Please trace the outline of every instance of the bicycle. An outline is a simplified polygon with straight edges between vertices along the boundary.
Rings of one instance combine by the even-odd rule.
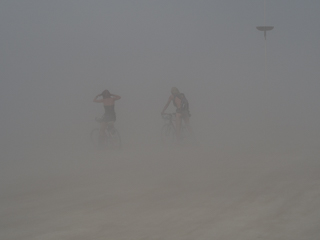
[[[112,149],[121,150],[121,140],[119,132],[114,126],[113,123],[108,123],[105,133],[102,139],[100,136],[100,128],[96,128],[92,130],[90,135],[92,143],[93,143],[94,147],[98,148],[99,149],[103,148],[106,149]],[[102,121],[102,120],[98,118],[94,119],[99,123],[103,122]]]
[[[166,146],[166,145],[170,145],[176,142],[176,132],[175,121],[176,113],[172,113],[168,114],[162,114],[162,118],[164,119],[165,123],[162,127],[161,130],[161,134],[162,144]],[[180,130],[180,143],[190,142],[189,141],[193,139],[192,138],[187,128],[183,122],[184,121],[181,121]]]

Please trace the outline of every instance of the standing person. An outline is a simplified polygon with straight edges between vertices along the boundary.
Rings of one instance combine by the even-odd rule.
[[[113,129],[113,125],[116,119],[116,116],[114,108],[115,101],[120,99],[121,97],[117,95],[113,94],[111,94],[108,90],[104,90],[101,94],[99,94],[95,97],[93,101],[99,103],[103,103],[105,111],[100,123],[99,142],[101,143],[104,141],[105,137],[105,131],[107,127],[111,129]],[[103,99],[98,99],[101,95]]]
[[[179,91],[176,87],[172,87],[171,92],[171,94],[164,108],[161,113],[161,115],[165,114],[165,111],[171,102],[171,100],[173,104],[176,108],[176,135],[178,143],[181,139],[180,136],[181,128],[181,124],[182,118],[185,123],[189,132],[193,135],[192,129],[191,128],[189,124],[190,113],[189,112],[189,105],[187,100],[184,94],[179,92]]]

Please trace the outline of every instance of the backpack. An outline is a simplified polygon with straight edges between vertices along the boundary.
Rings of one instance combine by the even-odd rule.
[[[183,93],[181,93],[176,96],[174,97],[178,97],[181,101],[181,110],[189,110],[189,105],[188,101]],[[175,106],[175,101],[173,101],[173,102]]]

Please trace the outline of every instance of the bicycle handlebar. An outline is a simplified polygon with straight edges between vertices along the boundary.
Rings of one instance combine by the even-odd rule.
[[[162,114],[161,115],[164,120],[170,120],[176,116],[176,113],[164,113]]]

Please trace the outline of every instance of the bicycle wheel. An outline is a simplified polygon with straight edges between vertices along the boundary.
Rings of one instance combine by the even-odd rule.
[[[189,133],[185,126],[183,125],[181,126],[180,141],[183,142],[187,142],[189,138]]]
[[[101,144],[100,141],[100,129],[98,128],[96,128],[92,130],[90,135],[92,143],[94,147],[99,148]]]
[[[181,143],[186,144],[195,144],[196,142],[195,137],[193,135],[184,124],[181,129]]]
[[[121,140],[120,136],[119,131],[114,128],[112,130],[108,130],[107,133],[107,144],[110,149],[115,149],[120,150],[121,148]]]
[[[175,139],[175,129],[173,125],[171,124],[166,124],[162,127],[161,132],[162,144],[166,146],[174,143]]]

